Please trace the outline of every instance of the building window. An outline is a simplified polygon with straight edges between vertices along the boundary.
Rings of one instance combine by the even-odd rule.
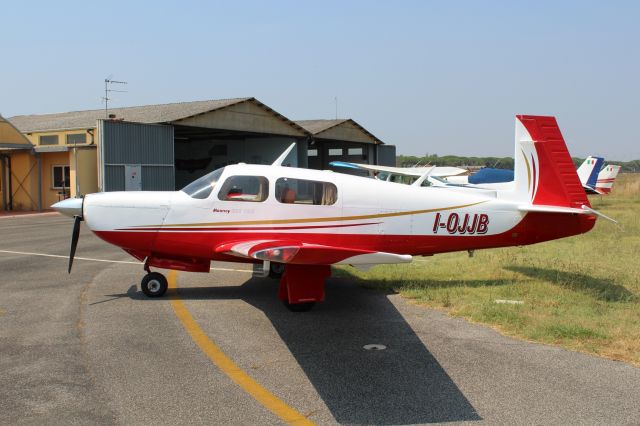
[[[86,142],[86,133],[80,133],[78,134],[67,134],[66,137],[66,143],[70,145],[81,144],[85,144]]]
[[[279,178],[276,182],[275,195],[277,200],[282,203],[293,204],[322,205],[332,205],[336,203],[337,197],[337,188],[333,183],[290,178]]]
[[[348,148],[348,155],[350,156],[354,155],[353,156],[357,155],[359,156],[363,155],[363,148],[359,147],[360,148]]]
[[[308,157],[314,157],[318,156],[318,150],[316,149],[309,149],[308,152]]]
[[[341,148],[333,148],[328,150],[330,156],[339,156],[343,155],[343,149]]]
[[[70,167],[65,165],[53,165],[52,168],[52,175],[53,189],[57,189],[68,188],[70,187]]]
[[[266,200],[268,193],[269,187],[267,178],[260,176],[230,176],[225,182],[219,191],[218,198],[224,201],[236,201],[259,202]]]
[[[56,145],[59,143],[58,140],[58,135],[41,135],[43,136],[39,136],[39,144],[42,145]]]

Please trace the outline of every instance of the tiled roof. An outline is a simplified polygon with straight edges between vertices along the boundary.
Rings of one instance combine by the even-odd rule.
[[[116,118],[139,123],[167,123],[226,107],[235,104],[254,99],[252,98],[236,98],[232,99],[212,100],[140,106],[120,108],[112,108],[108,110],[109,114],[115,114]],[[106,118],[104,109],[79,111],[37,115],[24,115],[12,117],[7,120],[24,133],[73,129],[94,128],[98,119]]]

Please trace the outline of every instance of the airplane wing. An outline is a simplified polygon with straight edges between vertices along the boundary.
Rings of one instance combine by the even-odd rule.
[[[248,240],[219,245],[214,252],[228,254],[236,256],[282,263],[317,265],[332,265],[336,264],[363,265],[401,263],[408,263],[412,261],[412,255],[400,255],[392,253],[332,246],[309,244],[296,240]]]
[[[407,168],[376,165],[354,163],[338,161],[334,161],[329,164],[330,166],[355,169],[392,173],[395,174],[420,177],[424,174],[427,168],[425,167],[413,167]],[[456,167],[435,167],[430,176],[456,176],[467,172],[467,170]]]
[[[433,172],[432,171],[432,175],[439,176],[455,176],[467,173],[467,170],[462,168],[446,166],[436,166]]]

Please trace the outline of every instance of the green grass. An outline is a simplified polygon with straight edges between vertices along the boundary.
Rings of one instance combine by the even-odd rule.
[[[347,266],[337,271],[337,275],[350,276],[366,287],[389,292],[397,292],[419,304],[446,310],[452,315],[491,326],[506,334],[529,340],[562,346],[640,365],[640,175],[621,175],[611,195],[590,197],[593,207],[619,221],[619,226],[600,218],[593,230],[587,234],[530,246],[477,251],[472,259],[466,253],[451,253],[416,259],[409,265],[381,265],[363,273]],[[496,304],[497,299],[518,300],[524,304]]]

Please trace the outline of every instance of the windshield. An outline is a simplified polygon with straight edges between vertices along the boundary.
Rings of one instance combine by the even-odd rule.
[[[182,190],[184,192],[193,198],[200,199],[206,199],[210,195],[223,172],[225,167],[223,167],[203,176],[184,187]]]

